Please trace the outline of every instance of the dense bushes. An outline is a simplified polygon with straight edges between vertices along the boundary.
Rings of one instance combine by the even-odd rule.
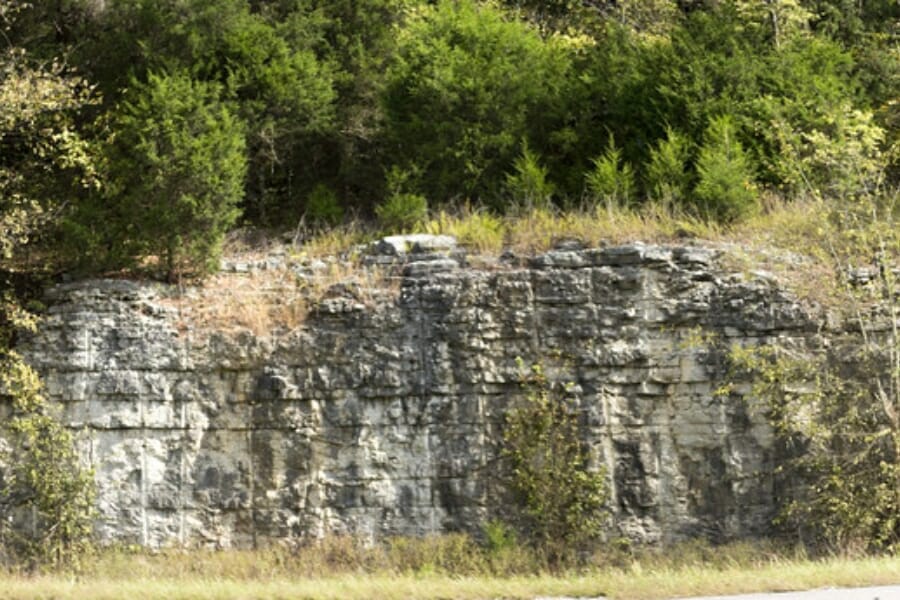
[[[566,54],[556,45],[546,42],[528,25],[513,19],[494,7],[466,0],[462,2],[442,1],[432,8],[423,8],[408,21],[399,38],[397,53],[387,77],[384,98],[388,151],[392,161],[403,167],[415,165],[420,173],[419,190],[437,201],[465,198],[492,200],[500,193],[504,175],[510,168],[520,148],[521,140],[540,128],[547,106],[562,87],[568,67]]]
[[[542,365],[536,364],[521,374],[521,383],[527,394],[524,402],[510,409],[506,414],[501,455],[509,465],[501,478],[511,495],[513,510],[508,518],[527,541],[553,565],[564,563],[582,552],[589,551],[605,532],[609,491],[604,469],[589,470],[588,453],[579,434],[579,414],[571,399],[566,397],[564,386],[549,380]],[[519,369],[525,371],[524,362],[519,359]]]
[[[242,141],[246,170],[237,207],[248,224],[334,223],[345,215],[380,216],[385,226],[411,227],[422,218],[424,207],[450,209],[469,201],[502,212],[529,207],[574,206],[583,203],[638,206],[650,200],[710,220],[732,221],[752,212],[762,191],[790,198],[815,190],[842,197],[873,189],[897,172],[897,89],[900,61],[894,49],[900,8],[888,2],[857,3],[808,0],[763,4],[752,2],[681,3],[670,0],[613,3],[380,0],[288,2],[128,0],[100,6],[90,2],[24,5],[9,37],[40,57],[62,56],[102,93],[102,103],[82,107],[77,123],[86,151],[103,158],[103,148],[124,148],[135,124],[123,118],[123,106],[148,104],[161,72],[194,82],[177,93],[198,94],[225,110]],[[103,197],[81,190],[70,197],[66,230],[53,238],[90,247],[92,269],[121,264],[123,256],[160,251],[131,243],[154,235],[132,220],[144,189],[164,193],[151,169],[137,169],[139,155],[113,154],[103,175],[114,182]],[[195,153],[188,134],[180,139],[188,148],[173,148],[173,165]],[[404,173],[402,191],[391,178]]]

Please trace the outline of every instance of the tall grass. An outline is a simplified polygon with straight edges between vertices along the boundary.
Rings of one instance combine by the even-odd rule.
[[[314,599],[399,598],[533,598],[537,596],[558,595],[643,600],[698,595],[794,590],[828,586],[886,585],[900,583],[900,559],[891,556],[871,557],[830,556],[814,560],[795,550],[763,542],[713,547],[697,540],[669,548],[635,549],[620,545],[598,551],[587,563],[549,574],[536,553],[524,547],[504,548],[505,557],[462,534],[419,538],[397,538],[373,547],[343,536],[293,548],[282,546],[252,551],[169,550],[155,553],[139,550],[104,550],[76,576],[63,573],[28,575],[9,571],[0,575],[0,598],[103,599],[107,598],[154,599],[307,598]]]

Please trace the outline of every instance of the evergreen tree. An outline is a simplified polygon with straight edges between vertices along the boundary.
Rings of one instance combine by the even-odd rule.
[[[725,223],[734,221],[750,213],[756,208],[757,198],[752,163],[737,138],[735,127],[730,117],[722,116],[713,119],[707,129],[703,145],[700,149],[697,164],[698,182],[694,192],[698,211],[705,218]]]
[[[117,196],[110,200],[122,204],[121,214],[127,219],[127,228],[119,231],[120,243],[131,244],[138,253],[148,253],[159,257],[159,271],[171,281],[183,274],[203,273],[215,267],[225,231],[236,222],[247,166],[245,154],[244,126],[221,100],[219,86],[194,80],[184,72],[170,74],[150,74],[146,84],[136,84],[129,94],[116,121],[118,135],[113,149]]]

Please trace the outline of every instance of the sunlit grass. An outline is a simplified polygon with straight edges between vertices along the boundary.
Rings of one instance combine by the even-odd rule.
[[[825,306],[841,300],[834,292],[840,290],[826,249],[830,227],[825,206],[814,200],[787,202],[772,196],[761,211],[732,226],[716,225],[657,203],[638,207],[590,206],[568,210],[537,208],[500,216],[487,209],[466,206],[454,212],[437,211],[416,232],[452,235],[471,255],[491,259],[506,250],[525,256],[549,251],[563,241],[577,241],[588,248],[638,242],[665,244],[704,244],[724,249],[725,267],[736,272],[768,271],[807,303]],[[322,294],[334,283],[347,283],[369,297],[394,288],[397,282],[388,270],[366,268],[359,259],[365,244],[384,234],[372,224],[356,220],[331,229],[297,232],[287,254],[290,260],[319,265],[314,274],[301,280],[287,270],[221,274],[208,279],[178,305],[186,322],[201,330],[243,329],[261,335],[276,329],[291,330],[301,325]],[[238,239],[228,244],[232,257],[248,260],[262,258],[269,244],[248,242]]]
[[[785,202],[774,199],[768,202],[765,209],[738,223],[726,226],[702,220],[683,211],[652,203],[637,207],[588,206],[566,210],[550,208],[537,208],[498,215],[485,208],[476,208],[466,205],[457,211],[439,210],[414,230],[418,233],[443,234],[455,236],[459,243],[474,254],[498,254],[505,249],[523,253],[539,253],[551,249],[562,240],[580,240],[585,246],[611,245],[641,241],[647,243],[732,243],[746,245],[763,245],[788,250],[810,249],[810,242],[821,237],[827,211],[815,202]],[[365,242],[376,239],[384,232],[360,222],[353,222],[334,229],[313,232],[306,236],[294,254],[309,257],[341,254]]]
[[[324,564],[323,560],[312,560],[321,571],[314,574],[301,561],[310,554],[294,555],[276,552],[170,552],[160,555],[107,553],[80,575],[0,575],[0,598],[95,599],[237,599],[258,598],[363,599],[454,598],[458,599],[523,598],[546,596],[607,597],[613,599],[650,600],[688,596],[790,591],[823,587],[847,587],[900,584],[900,559],[893,557],[807,559],[778,553],[765,546],[741,545],[716,549],[697,544],[693,548],[631,557],[621,565],[594,566],[553,574],[548,573],[499,575],[462,573],[432,566],[409,570],[401,565]]]

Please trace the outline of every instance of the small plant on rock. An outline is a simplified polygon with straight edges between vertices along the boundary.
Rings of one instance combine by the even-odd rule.
[[[579,434],[577,409],[548,379],[541,365],[533,365],[522,377],[521,384],[528,391],[524,402],[506,413],[502,455],[507,462],[506,486],[515,500],[514,524],[521,533],[545,558],[551,567],[558,567],[589,548],[600,536],[607,518],[608,487],[604,470],[589,470],[588,454]],[[520,358],[520,368],[525,369]]]

